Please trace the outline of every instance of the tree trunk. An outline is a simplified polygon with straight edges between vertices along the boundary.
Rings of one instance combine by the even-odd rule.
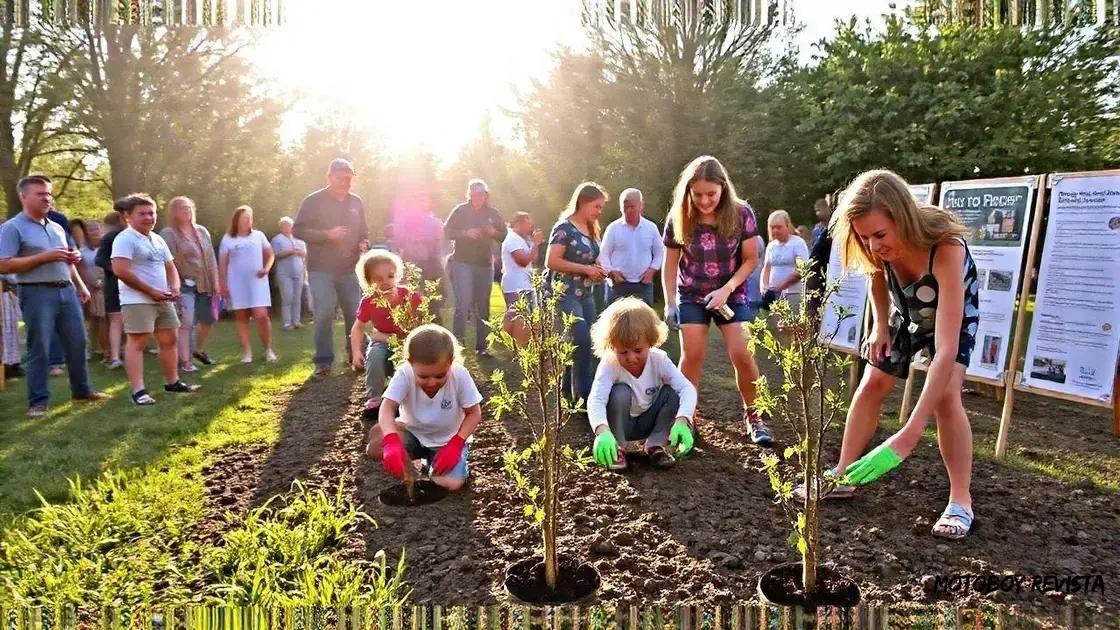
[[[547,586],[550,591],[555,591],[558,585],[557,544],[556,538],[558,517],[556,496],[558,492],[556,481],[555,459],[552,452],[556,449],[556,436],[546,430],[546,442],[542,451],[542,456],[546,461],[543,480],[544,488],[543,507],[544,511],[543,532],[545,577]]]
[[[803,398],[806,404],[802,412],[805,419],[806,451],[804,460],[804,483],[807,490],[804,508],[805,526],[802,534],[805,544],[805,549],[802,554],[803,574],[803,587],[806,594],[812,592],[816,585],[819,544],[819,511],[823,479],[817,463],[819,456],[824,409],[814,410],[810,408],[807,398]],[[815,410],[823,415],[814,426],[812,416]]]

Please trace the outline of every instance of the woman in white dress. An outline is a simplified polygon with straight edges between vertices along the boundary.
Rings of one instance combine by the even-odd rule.
[[[248,206],[240,206],[235,210],[228,233],[222,237],[219,249],[219,273],[222,284],[220,291],[222,296],[229,304],[236,317],[236,329],[242,349],[242,363],[252,363],[249,327],[250,316],[255,320],[267,361],[272,362],[277,358],[271,347],[271,326],[269,315],[271,300],[268,276],[275,259],[267,237],[262,232],[253,229],[253,210]]]

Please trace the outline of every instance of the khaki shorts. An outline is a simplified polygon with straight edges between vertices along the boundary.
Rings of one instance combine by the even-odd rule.
[[[158,329],[179,329],[180,321],[176,313],[174,302],[162,302],[154,304],[125,304],[121,308],[124,332],[132,334],[150,333]]]

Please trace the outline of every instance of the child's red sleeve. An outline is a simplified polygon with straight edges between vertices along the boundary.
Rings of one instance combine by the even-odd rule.
[[[372,320],[374,306],[370,296],[366,296],[361,299],[356,315],[357,322],[368,323]]]

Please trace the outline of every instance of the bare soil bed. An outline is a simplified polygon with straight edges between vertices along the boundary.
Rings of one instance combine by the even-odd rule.
[[[974,532],[961,542],[934,538],[929,530],[947,500],[947,480],[936,445],[922,444],[901,469],[843,502],[829,502],[825,511],[826,559],[861,585],[865,602],[901,607],[946,601],[962,606],[1003,603],[1031,613],[1061,617],[1064,605],[1112,618],[1120,608],[1120,504],[1116,494],[1090,484],[1070,485],[1047,476],[980,459],[974,465],[973,497],[977,518]],[[590,559],[602,575],[598,603],[649,605],[740,603],[753,598],[759,574],[777,563],[798,559],[785,542],[790,530],[759,467],[763,449],[750,443],[740,419],[740,405],[725,355],[713,346],[701,390],[701,440],[695,452],[671,471],[658,472],[638,462],[621,475],[592,467],[579,475],[566,497],[572,518],[561,536],[565,551]],[[200,527],[200,536],[218,536],[227,510],[243,511],[288,488],[296,478],[333,487],[342,481],[347,491],[379,524],[362,528],[346,549],[355,562],[364,562],[378,550],[406,554],[407,578],[415,603],[485,605],[507,601],[501,582],[507,565],[535,552],[539,536],[521,515],[521,504],[501,468],[502,452],[527,442],[528,432],[513,419],[497,424],[486,414],[472,447],[470,486],[437,503],[415,508],[382,506],[377,495],[395,480],[362,455],[369,423],[362,420],[360,383],[347,374],[309,382],[292,396],[277,445],[218,453],[206,470],[210,516]],[[1023,457],[1043,461],[1061,452],[1082,457],[1087,465],[1114,471],[1120,446],[1107,412],[1020,393],[1015,410],[1012,448]],[[1024,575],[1103,575],[1104,592],[1073,594],[1035,592],[934,593],[934,575],[1008,573]],[[972,394],[966,398],[977,441],[994,439],[1000,411],[996,401]],[[565,431],[570,444],[586,447],[591,437],[585,422],[577,418]],[[477,376],[507,365],[499,358],[470,366]],[[793,436],[787,427],[775,426],[779,450]],[[888,403],[887,414],[897,414],[897,394]],[[839,449],[840,431],[832,437],[832,456]]]

